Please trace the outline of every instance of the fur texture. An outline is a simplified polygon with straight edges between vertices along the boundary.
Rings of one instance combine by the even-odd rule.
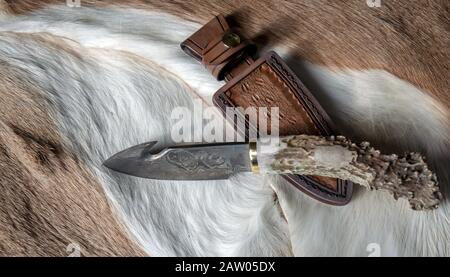
[[[170,143],[170,111],[177,106],[193,107],[192,100],[199,96],[209,105],[212,93],[220,86],[196,63],[180,51],[179,43],[201,26],[163,12],[107,7],[100,8],[53,6],[0,22],[0,63],[4,66],[3,77],[9,80],[1,91],[3,96],[17,83],[24,86],[20,99],[31,99],[37,94],[48,111],[28,101],[22,104],[33,112],[29,115],[11,108],[2,114],[1,150],[15,146],[19,150],[40,148],[28,140],[19,145],[13,138],[14,129],[9,125],[17,120],[10,115],[21,115],[25,125],[38,116],[47,118],[44,123],[30,126],[28,132],[36,136],[43,129],[52,130],[57,134],[43,133],[41,137],[55,140],[68,155],[79,161],[83,170],[68,169],[65,176],[48,174],[40,179],[44,185],[51,177],[65,189],[66,177],[76,189],[60,193],[75,200],[80,192],[89,192],[97,181],[102,184],[107,197],[134,240],[148,255],[224,255],[303,255],[338,256],[367,255],[366,246],[371,243],[379,243],[382,255],[450,255],[450,210],[446,199],[437,211],[424,213],[410,211],[406,201],[393,202],[390,196],[358,189],[351,203],[344,207],[332,207],[316,202],[282,181],[261,176],[242,175],[227,181],[203,182],[162,182],[128,177],[105,170],[101,165],[102,161],[117,151],[138,143],[154,140]],[[345,134],[355,140],[367,140],[386,151],[420,151],[427,155],[437,173],[445,194],[450,178],[447,170],[450,164],[449,147],[448,107],[445,96],[439,101],[434,98],[445,90],[445,80],[437,79],[436,87],[426,80],[435,73],[445,74],[442,63],[434,64],[428,77],[403,73],[401,67],[392,63],[390,72],[371,68],[355,59],[345,65],[355,65],[353,69],[337,69],[329,59],[308,59],[321,65],[300,61],[294,50],[305,48],[291,43],[296,40],[294,33],[286,44],[272,36],[272,42],[314,93]],[[77,222],[78,215],[59,216],[49,203],[34,210],[39,215],[54,214],[53,226],[59,222],[75,223],[74,229],[80,234],[75,240],[100,255],[141,253],[137,245],[127,252],[111,252],[113,245],[101,248],[88,244],[95,234],[115,241],[125,233],[109,234],[102,228],[86,233],[87,222]],[[51,166],[41,166],[34,171],[13,165],[14,158],[5,149],[1,157],[10,174],[0,178],[5,187],[26,187],[33,195],[28,202],[35,203],[44,191],[31,188],[29,178],[39,176]],[[4,254],[23,255],[61,255],[68,241],[61,240],[49,247],[51,239],[43,235],[36,237],[28,236],[23,243],[43,244],[39,252],[33,247],[13,251],[11,245],[21,245],[15,237],[3,235],[1,246]],[[4,214],[15,215],[5,226],[14,226],[30,208],[6,201],[8,209]],[[96,213],[97,208],[88,204],[93,198],[89,194],[78,203],[95,222],[104,216]],[[37,222],[38,227],[26,226],[18,230],[16,234],[50,228],[47,223]],[[52,152],[42,160],[57,161],[58,147],[44,147],[43,151]],[[340,52],[314,46],[319,56]],[[207,20],[209,3],[202,14],[192,11],[199,21]],[[39,161],[27,156],[21,160],[34,168]],[[4,107],[14,107],[19,99],[10,97]],[[65,226],[55,226],[55,233],[63,233],[70,229]],[[98,224],[104,226],[121,226],[113,220]],[[259,23],[243,21],[253,27],[244,30],[251,33]],[[165,10],[165,4],[155,2],[149,5]],[[367,60],[378,60],[378,55],[366,54]],[[180,15],[178,4],[170,12]],[[20,190],[10,189],[12,195],[21,195]],[[397,76],[413,79],[417,86]],[[71,202],[63,202],[61,207],[71,207]],[[417,64],[426,66],[429,62],[420,60]],[[88,182],[84,176],[96,176]],[[99,205],[107,205],[103,200],[98,200]],[[335,37],[339,45],[344,39]],[[338,55],[334,59],[344,63]]]
[[[48,112],[53,106],[45,92],[34,79],[33,62],[27,54],[15,55],[10,50],[15,49],[20,41],[31,41],[49,49],[62,48],[66,46],[46,36],[32,35],[20,36],[3,32],[0,36],[0,84],[0,188],[2,192],[0,198],[1,205],[0,214],[0,255],[15,256],[19,255],[36,256],[56,255],[62,256],[75,254],[79,250],[83,256],[114,255],[125,256],[144,255],[143,251],[129,238],[129,234],[114,214],[115,209],[109,206],[100,183],[90,170],[68,146]]]

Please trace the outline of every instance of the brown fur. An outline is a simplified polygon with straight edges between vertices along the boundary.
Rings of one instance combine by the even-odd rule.
[[[450,40],[450,3],[444,0],[436,1],[383,1],[380,8],[369,8],[364,0],[342,1],[319,0],[315,1],[306,0],[288,1],[271,0],[253,1],[229,0],[221,1],[189,0],[162,1],[158,0],[106,1],[82,0],[81,5],[88,6],[120,5],[162,10],[196,22],[205,23],[214,15],[220,13],[230,16],[233,21],[238,22],[244,34],[260,43],[282,44],[288,48],[293,56],[331,67],[362,69],[369,68],[383,69],[429,92],[448,108],[450,108],[449,75],[448,61]],[[50,0],[42,1],[19,0],[9,2],[12,11],[21,13],[37,9],[49,3],[60,3],[65,1]]]
[[[58,134],[52,120],[48,115],[48,108],[32,85],[21,85],[20,75],[3,63],[0,67],[0,158],[0,204],[0,255],[9,256],[67,256],[73,251],[67,248],[70,243],[79,243],[82,256],[103,255],[135,256],[145,254],[130,239],[125,230],[111,210],[100,184],[84,165],[78,161]]]
[[[185,0],[165,1],[160,0],[138,1],[104,1],[82,0],[82,5],[104,5],[113,4],[166,11],[192,21],[206,23],[214,14],[223,13],[239,24],[241,32],[261,44],[274,44],[286,46],[294,56],[331,67],[346,67],[358,69],[377,68],[386,70],[408,81],[430,93],[450,109],[448,56],[449,52],[449,1],[382,1],[381,8],[368,8],[365,0],[343,1],[311,0],[283,1],[278,0],[248,1],[229,0],[223,1]],[[1,192],[0,197],[0,255],[67,255],[66,246],[72,242],[80,243],[82,255],[144,255],[138,246],[133,243],[111,210],[100,185],[85,166],[78,161],[59,135],[37,90],[30,89],[30,84],[23,86],[18,81],[18,74],[5,65],[0,65],[0,186]],[[65,3],[65,0],[0,0],[0,8],[11,14],[27,13],[54,3]]]

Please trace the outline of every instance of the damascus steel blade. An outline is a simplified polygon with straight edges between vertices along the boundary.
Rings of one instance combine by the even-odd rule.
[[[116,154],[104,162],[104,166],[121,173],[144,178],[167,180],[212,180],[227,179],[232,175],[241,172],[251,171],[249,153],[249,147],[247,143],[200,144],[184,145],[179,145],[172,147],[164,148],[158,147],[158,143],[154,141],[134,146]]]

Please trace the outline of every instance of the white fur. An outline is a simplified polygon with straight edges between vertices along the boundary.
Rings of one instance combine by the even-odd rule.
[[[166,14],[127,9],[100,9],[53,7],[32,15],[0,22],[0,30],[27,33],[45,32],[72,40],[67,42],[83,57],[79,60],[62,50],[48,49],[28,35],[0,34],[0,61],[9,63],[19,69],[26,80],[40,87],[53,109],[53,114],[61,131],[79,156],[103,182],[107,194],[118,210],[133,236],[150,255],[338,255],[368,255],[366,248],[369,243],[379,243],[382,255],[450,255],[450,233],[449,206],[445,201],[437,211],[426,213],[410,211],[405,201],[395,202],[390,196],[377,192],[356,191],[352,202],[344,207],[333,207],[318,203],[282,181],[256,176],[242,175],[227,181],[185,182],[156,181],[134,178],[107,171],[101,165],[102,161],[117,151],[141,142],[157,140],[169,143],[171,122],[169,117],[171,109],[176,106],[191,106],[196,91],[209,105],[212,93],[220,86],[201,66],[182,53],[178,44],[200,26]],[[307,63],[291,64],[296,71],[304,70],[310,74],[309,85],[344,133],[359,139],[364,138],[383,145],[388,151],[423,150],[437,169],[442,185],[448,185],[448,158],[449,136],[444,109],[424,92],[386,72],[374,70],[360,71],[349,70],[337,72]],[[273,198],[271,186],[276,190],[287,223]]]

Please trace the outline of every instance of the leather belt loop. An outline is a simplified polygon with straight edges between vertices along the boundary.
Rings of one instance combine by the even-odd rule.
[[[209,70],[216,79],[221,80],[225,79],[226,75],[237,65],[256,52],[256,46],[248,40],[242,38],[231,30],[222,15],[218,15],[181,44],[182,49],[188,54],[196,59],[201,61],[204,66]]]
[[[202,58],[202,62],[204,65],[212,74],[215,77],[219,80],[223,80],[227,72],[231,69],[230,66],[243,60],[247,54],[252,52],[253,45],[249,41],[245,41],[239,44],[235,47],[230,47],[225,45],[220,37],[220,42],[215,41],[211,42],[212,46],[206,49]]]

